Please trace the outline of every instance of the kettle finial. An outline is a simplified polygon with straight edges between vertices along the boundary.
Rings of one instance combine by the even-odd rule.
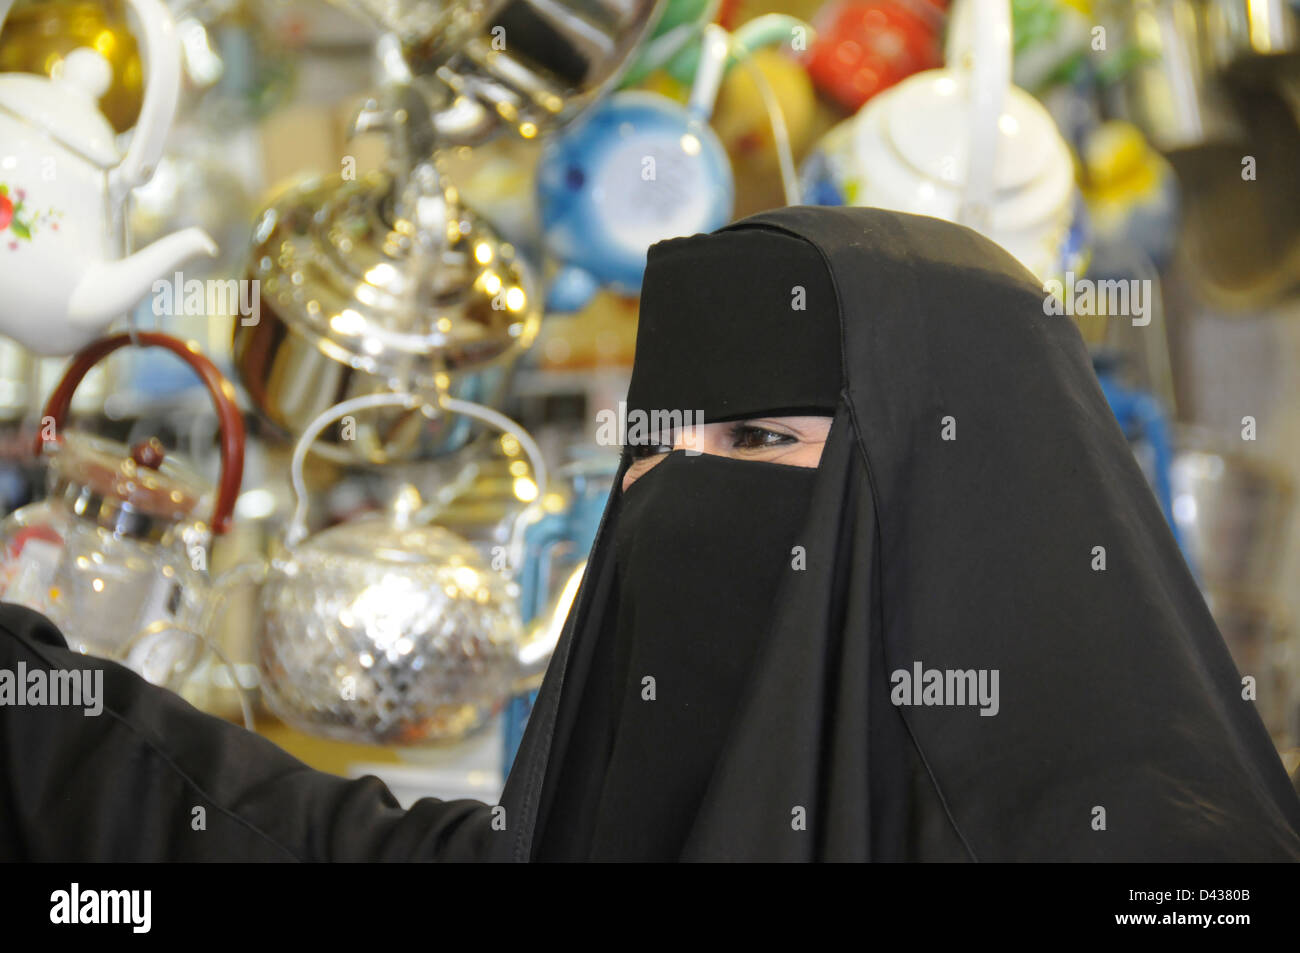
[[[391,504],[391,516],[394,525],[401,529],[410,528],[423,504],[420,494],[415,486],[409,483],[404,483],[399,489]]]

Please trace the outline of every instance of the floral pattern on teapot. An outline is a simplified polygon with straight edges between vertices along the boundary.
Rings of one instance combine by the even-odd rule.
[[[28,205],[26,189],[19,188],[11,191],[8,184],[0,183],[0,237],[11,251],[18,247],[18,240],[31,241],[35,232],[48,225],[54,231],[58,230],[62,211],[51,208],[39,211],[32,211]]]

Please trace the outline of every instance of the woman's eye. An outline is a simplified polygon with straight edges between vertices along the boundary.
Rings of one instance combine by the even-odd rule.
[[[792,443],[796,440],[793,436],[750,425],[741,424],[732,428],[731,435],[733,449],[753,450]]]

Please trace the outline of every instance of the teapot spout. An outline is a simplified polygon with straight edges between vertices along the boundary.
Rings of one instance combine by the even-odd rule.
[[[219,247],[202,228],[189,227],[166,236],[125,258],[95,263],[89,266],[76,286],[69,301],[68,314],[70,323],[85,330],[97,332],[105,328],[115,319],[131,310],[153,287],[156,281],[201,254],[216,256]]]

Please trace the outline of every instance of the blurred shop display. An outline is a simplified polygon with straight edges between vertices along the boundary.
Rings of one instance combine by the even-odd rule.
[[[11,513],[0,528],[4,562],[0,563],[0,598],[33,608],[50,618],[78,650],[123,662],[154,683],[178,690],[212,645],[207,632],[222,587],[207,572],[212,537],[228,532],[242,477],[244,442],[243,418],[233,401],[230,385],[211,362],[176,339],[149,333],[140,335],[141,345],[164,348],[184,360],[205,383],[222,425],[222,474],[216,493],[188,466],[170,456],[156,437],[128,446],[65,428],[73,391],[93,364],[132,341],[127,334],[104,339],[79,352],[46,408],[40,443],[50,457],[46,498]],[[211,520],[200,516],[211,500]]]
[[[576,448],[571,461],[556,472],[557,489],[564,494],[525,534],[520,599],[521,616],[529,630],[524,650],[526,662],[550,656],[557,644],[580,585],[586,563],[586,556],[595,540],[607,498],[618,469],[618,455]],[[522,684],[505,712],[504,760],[507,771],[515,756],[544,671],[533,668],[537,675]]]
[[[1122,120],[1098,122],[1083,135],[1078,166],[1078,174],[1096,244],[1114,249],[1128,249],[1155,268],[1166,266],[1174,255],[1180,212],[1178,183],[1169,162],[1152,148],[1135,126]]]
[[[258,217],[248,279],[261,282],[261,319],[255,324],[234,323],[233,356],[240,379],[256,407],[285,432],[298,434],[313,418],[340,400],[391,389],[392,382],[420,391],[440,387],[462,398],[498,404],[503,398],[511,365],[536,336],[540,313],[531,273],[489,226],[460,205],[430,164],[403,181],[381,173],[354,180],[313,180],[290,191]],[[467,421],[431,421],[416,410],[396,408],[342,422],[321,448],[333,458],[375,462],[458,449],[473,432]],[[395,221],[415,232],[415,241],[393,227]]]
[[[842,0],[823,7],[815,22],[817,37],[809,52],[807,68],[818,88],[848,110],[855,112],[875,95],[915,73],[940,67],[943,61],[941,38],[946,3],[935,0]]]
[[[731,173],[725,150],[708,123],[729,49],[724,30],[717,26],[705,34],[706,53],[686,107],[655,93],[623,90],[607,98],[579,123],[551,139],[541,157],[537,174],[539,211],[549,253],[565,263],[548,290],[547,305],[549,311],[572,312],[586,306],[599,286],[609,284],[617,292],[633,295],[639,290],[647,248],[662,238],[715,230],[730,220],[733,205]]]
[[[138,252],[127,254],[135,244],[128,228],[131,198],[148,183],[156,168],[174,118],[180,83],[180,56],[172,17],[158,0],[121,4],[37,2],[0,3],[0,61],[13,71],[0,76],[0,132],[9,151],[0,174],[0,274],[7,303],[0,320],[12,340],[0,343],[3,419],[14,422],[36,412],[61,372],[61,362],[42,355],[66,355],[93,338],[150,291],[155,280],[194,259],[217,251],[210,237],[197,228],[158,229]],[[73,410],[90,413],[101,407],[114,383],[96,367],[78,392]]]
[[[806,25],[792,17],[770,15],[755,19],[733,34],[712,23],[687,36],[699,44],[699,55],[681,61],[688,48],[662,50],[663,61],[641,62],[642,69],[675,64],[675,78],[690,76],[684,105],[669,97],[647,90],[619,90],[545,145],[537,170],[538,207],[547,253],[564,264],[552,280],[547,297],[548,312],[576,312],[587,305],[601,286],[630,297],[639,291],[647,248],[660,239],[716,230],[732,218],[734,187],[729,154],[710,122],[722,81],[735,65],[750,67],[789,186],[787,201],[798,202],[790,140],[780,107],[764,75],[753,66],[750,58],[764,46],[786,44]]]
[[[1006,0],[971,0],[955,5],[949,25],[945,68],[916,73],[870,99],[857,114],[831,131],[804,165],[805,193],[815,203],[866,205],[935,216],[966,224],[998,241],[1043,280],[1083,271],[1087,253],[1085,212],[1076,185],[1071,153],[1047,110],[1027,93],[1011,84],[1012,63],[1010,5]]]
[[[134,193],[129,222],[133,244],[145,244],[164,232],[190,226],[200,227],[216,240],[219,250],[215,257],[187,263],[183,273],[166,276],[177,284],[172,293],[179,296],[194,282],[223,281],[229,288],[241,275],[250,227],[256,211],[256,195],[264,183],[257,156],[256,123],[286,101],[296,80],[297,44],[281,0],[169,0],[180,42],[182,87],[177,119],[151,181]],[[249,295],[203,295],[202,306],[177,310],[142,302],[131,315],[136,324],[197,340],[223,368],[229,366],[229,322],[252,319]],[[128,389],[119,398],[143,404],[178,397],[194,384],[159,352],[145,350],[132,353]]]
[[[111,81],[111,66],[100,54],[86,47],[68,52],[55,79],[14,72],[0,78],[0,136],[9,151],[4,168],[6,250],[0,257],[0,281],[5,287],[4,333],[39,354],[69,354],[92,339],[151,289],[154,280],[199,255],[216,253],[213,240],[198,228],[179,230],[130,255],[125,255],[126,204],[131,191],[149,180],[161,155],[175,112],[180,80],[179,56],[173,23],[161,0],[130,0],[144,38],[149,65],[139,119],[125,151],[118,151],[112,126],[95,105]]]
[[[614,81],[650,25],[658,6],[655,0],[636,0],[616,5],[580,0],[506,0],[441,3],[428,0],[335,0],[366,15],[397,42],[388,62],[414,76],[431,103],[434,127],[442,145],[475,145],[507,128],[528,140],[589,108]]]
[[[1260,714],[1279,748],[1300,738],[1300,693],[1297,689],[1300,664],[1291,614],[1280,600],[1278,569],[1289,532],[1293,532],[1293,483],[1284,471],[1269,462],[1232,450],[1226,441],[1202,430],[1182,427],[1177,438],[1177,451],[1171,474],[1174,491],[1174,515],[1197,562],[1207,600],[1243,676],[1254,678]]]
[[[50,75],[60,69],[67,54],[77,49],[95,49],[109,64],[109,81],[97,98],[98,108],[118,134],[134,126],[140,113],[144,92],[145,72],[136,36],[128,22],[126,0],[105,0],[98,2],[74,0],[9,0],[0,5],[0,11],[10,8],[0,32],[0,71]]]
[[[1121,104],[1174,164],[1186,194],[1186,220],[1181,237],[1199,293],[1227,310],[1248,310],[1280,299],[1300,286],[1300,183],[1293,171],[1300,165],[1300,12],[1284,1],[1254,2],[1223,0],[1140,0],[1130,4],[1119,28],[1128,30],[1141,54]]]
[[[1279,434],[1300,434],[1300,408],[1276,407],[1267,439],[1248,446],[1200,418],[1216,369],[1251,383],[1257,369],[1207,357],[1193,326],[1204,313],[1234,315],[1232,327],[1262,326],[1300,295],[1300,84],[1295,3],[1210,0],[628,0],[0,0],[0,323],[0,595],[46,611],[83,650],[121,660],[208,711],[257,725],[296,752],[332,746],[349,770],[380,769],[403,793],[491,797],[508,769],[580,579],[618,467],[619,448],[598,445],[594,419],[626,396],[646,248],[782,203],[877,205],[961,221],[998,241],[1043,282],[1045,311],[1055,303],[1077,323],[1105,394],[1279,748],[1300,748],[1300,665],[1293,563],[1300,558],[1292,499],[1300,458]],[[1279,322],[1275,379],[1300,383],[1300,334]],[[1234,405],[1216,423],[1257,411]]]
[[[1014,63],[1014,80],[1017,86],[1037,95],[1047,95],[1053,86],[1075,84],[1093,70],[1112,70],[1123,65],[1123,61],[1112,58],[1100,65],[1090,64],[1090,57],[1095,52],[1093,34],[1099,11],[1097,4],[1086,0],[1012,0]]]

